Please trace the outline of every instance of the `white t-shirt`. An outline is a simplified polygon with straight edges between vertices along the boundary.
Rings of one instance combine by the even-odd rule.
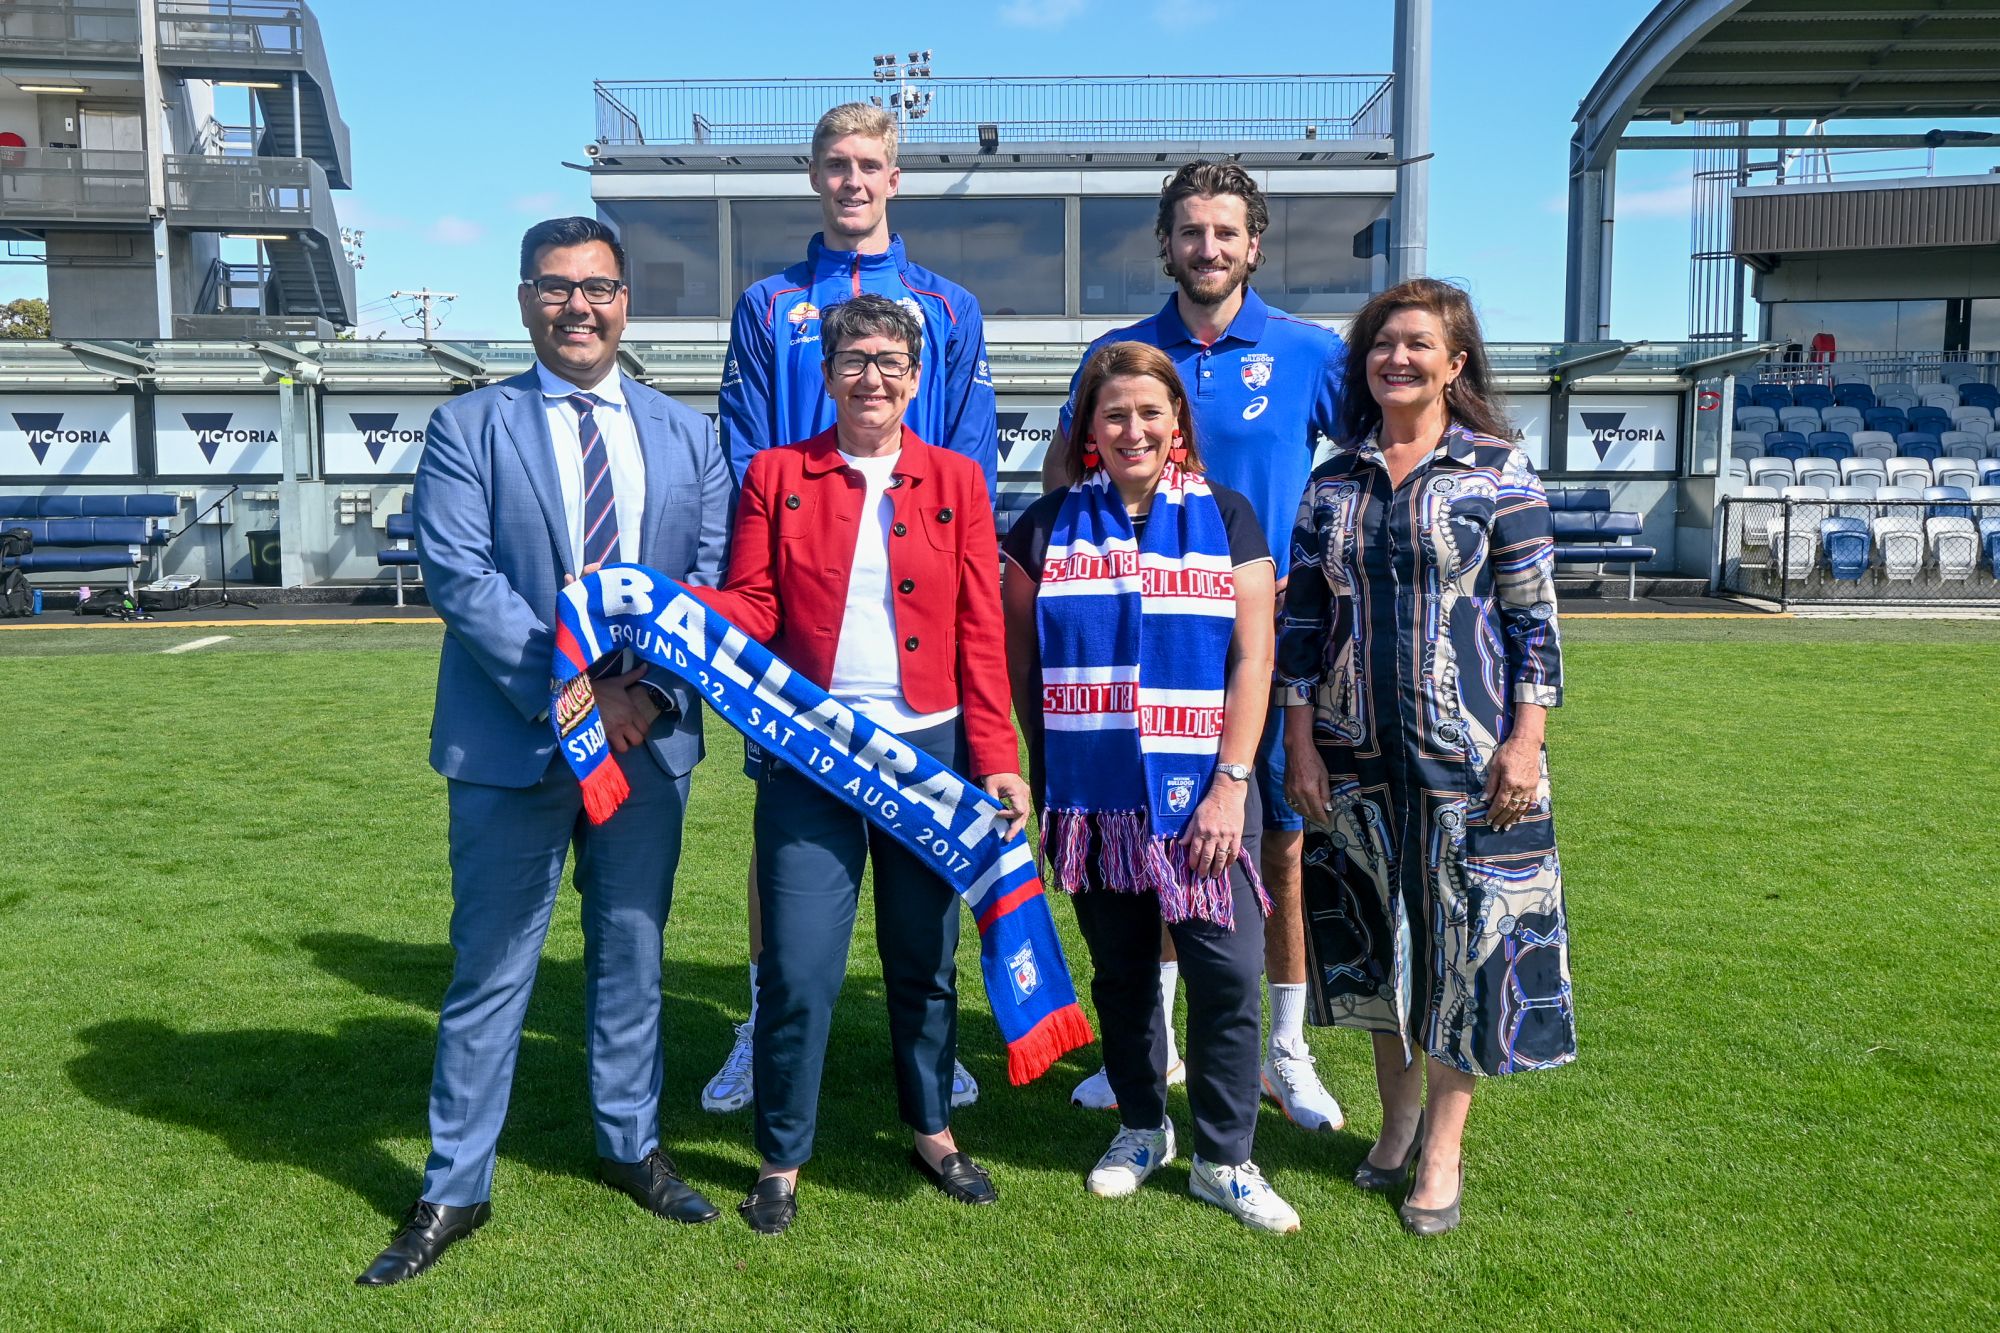
[[[841,451],[843,461],[863,478],[865,487],[845,608],[829,688],[830,695],[885,728],[900,733],[921,730],[951,720],[961,711],[956,707],[936,713],[919,713],[910,708],[901,689],[899,638],[896,631],[889,565],[889,543],[894,511],[889,493],[899,453],[860,458]]]

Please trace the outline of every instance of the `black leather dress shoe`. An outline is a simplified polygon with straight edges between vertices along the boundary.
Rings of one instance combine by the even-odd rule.
[[[721,1214],[713,1204],[684,1181],[671,1160],[655,1148],[642,1162],[622,1163],[603,1158],[599,1158],[599,1177],[602,1182],[630,1196],[656,1215],[677,1222],[695,1224],[716,1220]]]
[[[996,1203],[997,1197],[988,1172],[977,1164],[963,1151],[955,1152],[945,1157],[935,1169],[917,1152],[912,1150],[911,1162],[921,1174],[947,1196],[958,1202],[975,1205]]]
[[[469,1235],[489,1219],[491,1210],[488,1201],[468,1206],[443,1206],[420,1200],[412,1206],[393,1240],[356,1280],[356,1285],[387,1286],[413,1278],[428,1269],[452,1243]]]
[[[795,1220],[798,1212],[794,1185],[783,1177],[771,1176],[758,1181],[738,1208],[739,1213],[752,1230],[764,1235],[781,1235]]]

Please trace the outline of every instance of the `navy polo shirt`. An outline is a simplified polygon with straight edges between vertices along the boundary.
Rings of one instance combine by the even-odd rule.
[[[1209,478],[1246,496],[1259,520],[1271,552],[1278,554],[1280,578],[1286,573],[1291,535],[1319,436],[1335,438],[1347,349],[1341,337],[1323,326],[1272,311],[1253,290],[1245,290],[1243,305],[1227,330],[1212,346],[1195,341],[1178,314],[1177,297],[1170,297],[1159,313],[1134,325],[1103,334],[1090,345],[1083,362],[1109,342],[1135,341],[1153,345],[1172,357],[1190,398],[1200,452]],[[1059,417],[1065,437],[1069,437],[1080,364]]]

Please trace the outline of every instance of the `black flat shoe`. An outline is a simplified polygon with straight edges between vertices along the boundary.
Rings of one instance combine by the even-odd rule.
[[[720,1216],[719,1209],[684,1181],[671,1159],[655,1148],[642,1162],[622,1163],[603,1158],[599,1158],[598,1175],[603,1183],[628,1195],[655,1214],[668,1220],[689,1224],[712,1222]]]
[[[1409,1178],[1418,1156],[1423,1133],[1423,1119],[1420,1115],[1411,1141],[1401,1162],[1393,1168],[1377,1167],[1365,1158],[1353,1173],[1353,1184],[1365,1191],[1389,1193],[1403,1186]]]
[[[1406,1200],[1398,1209],[1405,1231],[1417,1236],[1433,1236],[1445,1234],[1459,1226],[1462,1220],[1461,1208],[1463,1185],[1463,1169],[1461,1161],[1458,1173],[1457,1189],[1451,1203],[1441,1208],[1429,1209],[1413,1207]]]
[[[922,1158],[921,1154],[913,1150],[910,1157],[914,1167],[939,1190],[957,1202],[972,1205],[983,1205],[997,1202],[997,1197],[988,1172],[961,1150],[945,1157],[936,1169]]]
[[[763,1235],[779,1235],[786,1231],[797,1218],[796,1190],[791,1182],[780,1176],[771,1176],[757,1181],[743,1202],[738,1205],[739,1214],[753,1231]]]
[[[490,1202],[467,1206],[442,1206],[420,1200],[412,1206],[392,1241],[355,1281],[357,1285],[376,1287],[391,1285],[413,1278],[429,1269],[452,1243],[469,1235],[490,1218]]]

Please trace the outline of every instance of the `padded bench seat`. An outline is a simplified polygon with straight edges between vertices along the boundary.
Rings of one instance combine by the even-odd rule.
[[[0,526],[23,528],[29,532],[36,547],[52,546],[131,545],[165,545],[170,535],[156,527],[148,518],[48,518],[21,520],[0,520]]]
[[[1643,518],[1635,512],[1611,510],[1610,490],[1599,486],[1549,490],[1548,494],[1556,563],[1603,565],[1611,563],[1628,564],[1628,597],[1636,597],[1636,567],[1657,558],[1657,548],[1630,542],[1644,532]]]
[[[20,569],[23,573],[46,572],[77,572],[113,569],[136,570],[145,558],[137,547],[118,547],[52,547],[5,558],[4,567]]]
[[[385,546],[377,551],[378,565],[396,571],[396,606],[403,607],[405,603],[404,569],[419,566],[420,556],[414,545],[415,535],[414,517],[408,511],[387,515],[384,526],[385,537],[390,540],[410,544],[401,546]]]
[[[115,495],[31,496],[0,496],[0,521],[12,518],[173,518],[179,513],[180,501],[176,496],[144,494]]]

